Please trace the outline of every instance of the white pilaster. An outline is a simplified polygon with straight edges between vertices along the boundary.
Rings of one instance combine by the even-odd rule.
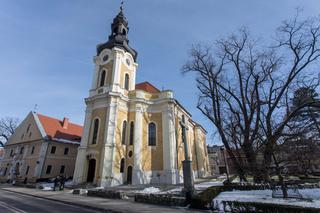
[[[106,120],[105,137],[104,139],[105,143],[101,152],[102,153],[101,158],[100,171],[102,171],[100,185],[104,187],[117,185],[121,184],[113,177],[117,175],[115,175],[113,170],[115,155],[114,151],[116,140],[115,142],[116,137],[117,113],[118,103],[117,99],[115,99],[111,98],[109,107],[108,108],[108,115],[107,113]]]
[[[142,146],[142,140],[143,128],[142,123],[143,113],[142,106],[138,105],[140,106],[136,106],[136,110],[134,128],[134,159],[133,178],[132,183],[135,184],[143,184],[143,179],[144,181],[141,164],[141,160],[142,152],[141,154]]]
[[[90,134],[90,129],[92,117],[92,106],[88,104],[86,111],[84,125],[83,133],[81,141],[80,147],[78,147],[78,151],[76,161],[74,174],[73,179],[73,181],[76,185],[85,181],[86,173],[86,165],[85,167],[86,161],[86,149],[90,140],[89,136]]]
[[[120,92],[121,90],[120,82],[121,68],[121,61],[123,53],[123,51],[119,49],[115,48],[113,49],[114,59],[112,75],[112,87],[111,91],[114,92]]]
[[[98,56],[95,56],[93,60],[95,65],[94,71],[93,74],[91,89],[91,90],[95,90],[97,87],[99,75],[99,66],[100,68],[98,61],[99,60]]]
[[[166,182],[169,184],[176,184],[177,179],[177,175],[176,154],[176,141],[175,132],[173,111],[170,107],[166,110],[162,112],[163,135],[163,152],[164,170],[166,178]]]
[[[47,150],[49,143],[50,142],[44,141],[41,144],[40,153],[39,151],[39,156],[36,166],[34,175],[36,178],[40,178],[42,174],[42,170],[44,166],[44,162],[46,157]]]

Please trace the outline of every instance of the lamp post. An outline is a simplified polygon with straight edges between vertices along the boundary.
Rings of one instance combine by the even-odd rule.
[[[230,183],[229,174],[229,170],[226,158],[224,151],[225,150],[224,147],[221,147],[220,149],[222,152],[224,160],[224,162],[226,169],[227,179],[228,183]]]
[[[186,200],[187,203],[190,203],[193,195],[194,193],[194,183],[192,171],[192,162],[189,157],[189,151],[186,133],[186,131],[188,128],[185,121],[185,117],[183,114],[181,122],[180,123],[182,130],[182,140],[184,144],[185,158],[186,159],[182,162],[183,164],[183,171],[184,187],[183,191],[185,192]]]

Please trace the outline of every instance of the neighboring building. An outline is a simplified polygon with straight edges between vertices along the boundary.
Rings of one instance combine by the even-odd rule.
[[[138,184],[160,183],[173,184],[181,183],[183,179],[182,172],[182,162],[184,158],[184,146],[182,142],[180,121],[183,115],[186,119],[188,128],[187,135],[190,158],[193,162],[194,177],[203,177],[210,174],[206,143],[206,131],[198,124],[191,119],[191,115],[173,97],[173,92],[169,90],[161,91],[154,86],[147,82],[136,84],[137,60],[137,52],[128,45],[128,23],[121,9],[118,15],[114,18],[111,28],[111,33],[107,42],[97,46],[97,54],[94,58],[95,67],[91,89],[89,95],[85,100],[87,106],[86,111],[83,136],[78,152],[74,177],[74,183],[91,182],[100,186],[113,186],[127,183]]]
[[[222,152],[223,146],[219,146],[217,145],[209,146],[208,144],[207,148],[209,159],[209,163],[212,176],[213,175],[217,175],[221,174],[226,173],[226,164],[225,164]]]
[[[73,175],[78,146],[80,144],[82,132],[82,126],[70,123],[68,117],[61,120],[30,112],[27,116],[17,128],[15,132],[4,146],[5,151],[5,155],[0,167],[0,182],[8,181],[35,182],[40,179],[46,179],[55,177],[60,174],[70,178]]]
[[[4,148],[1,142],[0,144],[0,164],[2,159],[3,159],[5,153],[4,152]]]

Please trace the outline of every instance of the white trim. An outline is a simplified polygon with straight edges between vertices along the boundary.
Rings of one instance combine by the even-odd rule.
[[[80,146],[80,142],[77,142],[65,139],[57,138],[52,138],[52,141],[60,142],[68,144],[75,144]]]
[[[42,124],[39,119],[38,115],[36,113],[32,112],[33,117],[39,130],[41,135],[43,138],[47,138],[47,135],[42,125]]]

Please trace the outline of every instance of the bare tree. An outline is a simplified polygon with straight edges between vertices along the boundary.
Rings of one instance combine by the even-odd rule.
[[[252,39],[250,35],[246,29],[241,29],[237,35],[233,34],[226,39],[221,39],[212,47],[205,45],[196,45],[191,49],[190,58],[182,68],[183,73],[196,72],[197,87],[200,93],[197,107],[213,124],[216,128],[222,141],[238,170],[240,177],[247,173],[252,174],[255,181],[268,180],[274,152],[290,120],[296,115],[298,111],[304,108],[318,104],[314,102],[305,102],[294,108],[290,107],[290,101],[296,88],[303,84],[312,84],[315,78],[320,78],[309,71],[310,66],[314,64],[320,57],[319,40],[320,36],[318,19],[310,19],[303,21],[298,21],[298,14],[293,20],[283,22],[276,32],[276,43],[266,47],[256,40]],[[247,162],[242,162],[241,153],[245,154]],[[258,160],[262,155],[262,161]]]
[[[19,120],[16,118],[11,117],[7,117],[5,118],[1,118],[0,121],[0,144],[3,145],[8,141],[10,137],[15,131],[19,123]]]

